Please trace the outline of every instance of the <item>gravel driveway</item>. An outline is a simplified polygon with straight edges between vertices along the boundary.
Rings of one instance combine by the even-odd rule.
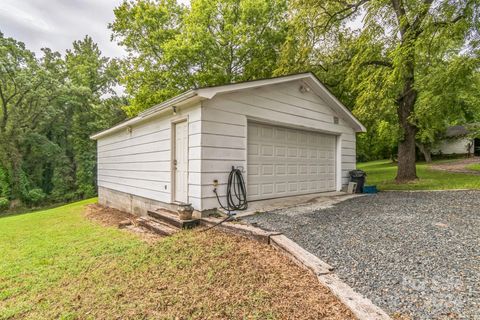
[[[243,219],[267,229],[281,231],[308,250],[336,268],[336,273],[347,283],[389,313],[402,319],[480,319],[480,191],[443,191],[439,192],[385,192],[348,200],[327,209],[312,211],[311,206],[298,207],[254,215]]]

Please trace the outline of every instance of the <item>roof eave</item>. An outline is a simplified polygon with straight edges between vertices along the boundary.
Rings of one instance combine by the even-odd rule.
[[[141,113],[137,116],[128,120],[118,124],[110,128],[94,134],[89,137],[93,140],[98,140],[98,139],[116,132],[122,129],[136,124],[144,121],[155,116],[173,106],[177,104],[185,104],[190,100],[197,97],[197,90],[190,90],[171,99],[150,108]]]
[[[220,86],[201,88],[197,89],[198,95],[206,99],[211,99],[219,94],[226,93],[253,88],[256,88],[269,85],[286,82],[304,79],[312,76],[311,72],[297,74],[290,75],[274,78],[258,80],[250,81],[239,83],[229,84]]]
[[[330,92],[312,72],[306,72],[298,74],[285,76],[271,79],[267,79],[241,83],[235,84],[229,84],[221,86],[203,88],[197,89],[198,95],[206,99],[211,99],[219,94],[226,93],[253,88],[257,88],[263,86],[286,82],[298,80],[308,81],[309,80],[315,85],[321,88],[323,94],[316,93],[322,96],[326,95],[330,103],[334,104],[350,123],[355,132],[366,132],[367,130],[359,120]]]
[[[340,112],[348,119],[354,130],[358,133],[367,132],[365,127],[352,113],[340,100],[333,95],[330,91],[313,73],[309,73],[310,75],[309,79],[314,82],[314,84],[322,89],[322,92],[316,92],[321,97],[325,96],[332,104],[336,105]]]
[[[314,74],[310,72],[274,78],[245,82],[234,84],[230,84],[219,86],[201,88],[187,91],[162,103],[152,107],[139,114],[138,116],[128,120],[113,127],[90,136],[91,139],[95,140],[120,130],[124,128],[138,123],[154,116],[174,105],[187,103],[189,99],[197,98],[201,100],[214,98],[218,94],[226,93],[269,85],[297,80],[301,80],[311,82],[310,85],[317,88],[316,93],[320,96],[326,98],[327,102],[336,106],[340,114],[343,114],[356,132],[366,132],[366,128],[362,124],[321,82]]]

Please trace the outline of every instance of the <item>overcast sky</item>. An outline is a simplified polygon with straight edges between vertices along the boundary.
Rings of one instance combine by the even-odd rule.
[[[113,9],[120,4],[123,0],[0,0],[0,30],[6,37],[12,37],[25,43],[28,49],[40,54],[40,48],[47,47],[62,53],[71,47],[73,41],[83,39],[86,34],[90,35],[99,46],[104,55],[111,57],[120,57],[126,54],[124,50],[115,43],[110,41],[111,32],[107,27],[114,19]],[[188,4],[190,0],[180,0],[181,3]]]
[[[65,50],[71,47],[73,41],[83,39],[86,34],[90,35],[99,46],[104,55],[111,57],[120,57],[126,54],[123,49],[110,40],[111,32],[107,27],[114,19],[113,9],[120,4],[123,0],[0,0],[0,31],[8,37],[12,37],[25,43],[27,48],[37,53],[44,47],[48,47],[63,54]],[[188,4],[190,0],[180,0],[181,3]]]
[[[72,41],[81,39],[88,34],[97,42],[104,55],[112,57],[119,57],[124,55],[124,51],[114,43],[110,41],[110,30],[106,27],[114,19],[113,9],[120,4],[122,0],[0,0],[0,29],[5,36],[12,37],[25,43],[28,49],[38,53],[42,47],[48,47],[54,50],[64,53],[65,49],[71,48]]]

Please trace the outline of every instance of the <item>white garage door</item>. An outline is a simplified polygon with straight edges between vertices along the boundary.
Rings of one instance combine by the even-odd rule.
[[[248,127],[248,153],[247,188],[249,200],[265,199],[335,190],[335,155],[336,137],[332,135],[249,122]]]

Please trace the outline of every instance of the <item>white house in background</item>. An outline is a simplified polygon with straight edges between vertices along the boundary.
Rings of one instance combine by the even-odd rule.
[[[221,201],[225,203],[227,179],[232,166],[242,168],[247,188],[247,197],[249,201],[340,190],[349,183],[348,172],[356,167],[356,132],[365,132],[365,127],[325,87],[311,72],[280,77],[191,90],[153,107],[135,117],[90,137],[98,142],[98,191],[100,204],[141,215],[160,207],[167,207],[173,203],[190,203],[198,212],[219,207],[213,188],[217,182]]]
[[[440,144],[440,145],[432,150],[432,154],[437,155],[456,155],[454,154],[462,155],[471,154],[480,155],[480,140],[468,137],[469,131],[466,126],[459,125],[447,127],[444,140]]]

